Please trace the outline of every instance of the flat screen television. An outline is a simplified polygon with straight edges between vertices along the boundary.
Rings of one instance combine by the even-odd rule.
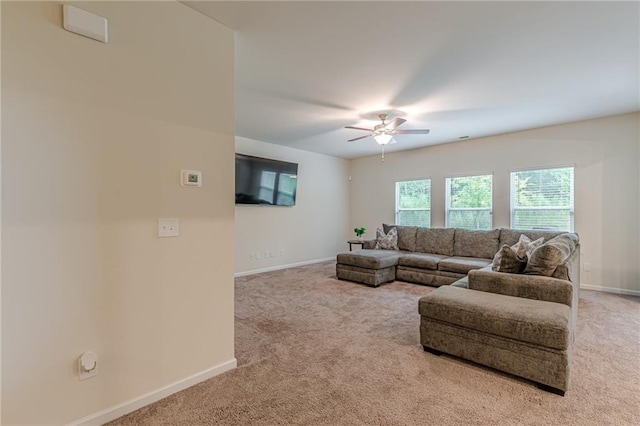
[[[294,206],[296,201],[297,180],[298,164],[276,160],[240,154],[235,154],[235,204],[252,204],[282,206]]]

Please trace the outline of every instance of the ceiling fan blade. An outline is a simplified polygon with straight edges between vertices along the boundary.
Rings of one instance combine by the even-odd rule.
[[[394,129],[405,122],[406,122],[406,120],[402,118],[396,118],[383,126],[387,129]]]
[[[361,130],[371,132],[375,131],[373,129],[369,129],[360,127],[352,126],[345,126],[346,129],[350,129]]]
[[[366,138],[370,137],[372,135],[366,135],[364,136],[359,137],[352,139],[348,140],[348,142],[351,142]]]
[[[416,129],[412,130],[394,130],[393,134],[427,134],[431,131],[428,129]]]

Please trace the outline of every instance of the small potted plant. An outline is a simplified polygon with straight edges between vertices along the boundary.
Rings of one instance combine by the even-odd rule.
[[[363,235],[366,231],[366,228],[364,227],[358,227],[353,229],[356,235],[358,240],[361,241],[363,240]]]

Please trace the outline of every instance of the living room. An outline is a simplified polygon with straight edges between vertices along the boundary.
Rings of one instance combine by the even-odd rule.
[[[382,156],[378,144],[355,141],[351,154],[339,158],[308,146],[285,146],[237,129],[242,119],[238,112],[237,63],[245,57],[238,50],[246,37],[181,3],[77,2],[78,7],[107,18],[111,38],[106,45],[64,30],[60,2],[2,2],[2,424],[96,424],[108,421],[212,377],[225,378],[249,355],[238,355],[250,345],[237,345],[239,309],[234,306],[234,276],[246,281],[269,276],[256,273],[299,266],[298,275],[313,271],[331,277],[330,265],[337,253],[347,250],[355,226],[367,227],[366,238],[374,238],[376,228],[395,221],[395,182],[412,179],[431,179],[431,227],[445,227],[445,178],[491,173],[493,184],[493,228],[510,227],[510,172],[535,168],[575,167],[575,230],[581,238],[581,288],[591,290],[589,302],[609,301],[640,294],[640,174],[638,95],[635,110],[480,136],[471,133],[469,140],[403,150],[411,139],[401,139]],[[294,208],[233,206],[233,157],[235,152],[299,163],[298,197]],[[604,45],[593,49],[612,63],[612,69],[582,102],[608,105],[618,80],[635,73],[635,90],[638,94],[638,37],[626,37],[634,68],[620,71]],[[411,315],[418,316],[414,298],[430,288],[400,283],[369,296],[393,304],[393,290]],[[496,392],[530,388],[525,384],[459,363],[447,363],[442,369],[508,383]],[[333,143],[347,147],[345,125],[359,125],[363,111],[351,111],[322,125],[341,135]],[[98,376],[78,381],[78,357],[87,350],[98,354]],[[158,218],[180,218],[179,238],[157,238]],[[180,186],[180,169],[202,170],[203,187]],[[574,393],[574,407],[586,407],[602,388]],[[561,411],[563,403],[531,391],[529,399]],[[628,370],[626,388],[638,402],[638,374]],[[430,125],[433,136],[452,117],[433,114]],[[257,123],[270,122],[270,104],[253,117]],[[417,343],[405,350],[419,361],[426,355]],[[281,104],[295,108],[308,94],[302,92],[299,99],[281,99]],[[576,76],[568,76],[553,87],[568,90]],[[621,424],[634,419],[613,414],[607,420]],[[292,116],[291,132],[308,116]],[[636,12],[638,4],[622,3],[617,6]],[[638,13],[622,13],[631,17],[638,34]],[[637,331],[624,343],[638,346]],[[584,13],[584,3],[573,2],[577,12]],[[630,311],[631,324],[638,324],[637,312]],[[319,115],[332,106],[315,105]],[[400,81],[408,75],[391,75],[388,80]],[[618,304],[599,302],[613,312]],[[418,123],[408,115],[407,130]],[[496,111],[499,119],[513,104]],[[358,296],[369,288],[353,287]],[[377,403],[368,399],[360,409]],[[278,52],[249,52],[269,56]]]

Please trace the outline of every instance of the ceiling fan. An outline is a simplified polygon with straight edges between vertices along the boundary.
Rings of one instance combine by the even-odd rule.
[[[365,131],[370,132],[370,134],[352,139],[348,140],[348,143],[369,137],[373,137],[378,144],[382,146],[389,144],[393,144],[398,142],[393,137],[394,135],[403,134],[428,134],[430,130],[428,129],[398,130],[397,127],[407,121],[402,118],[396,118],[386,123],[388,116],[385,112],[378,115],[378,116],[382,123],[377,125],[372,129],[353,126],[345,126],[345,128]]]

